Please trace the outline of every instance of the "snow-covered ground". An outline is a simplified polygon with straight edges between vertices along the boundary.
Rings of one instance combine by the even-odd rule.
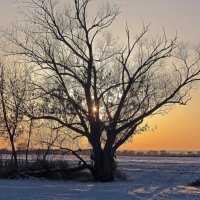
[[[200,158],[162,158],[140,157],[120,157],[118,165],[127,178],[127,181],[118,181],[111,183],[78,182],[72,181],[68,181],[64,182],[60,181],[34,180],[0,180],[0,200],[105,200],[172,200],[200,200],[200,188],[186,186],[186,184],[193,181],[200,176]]]

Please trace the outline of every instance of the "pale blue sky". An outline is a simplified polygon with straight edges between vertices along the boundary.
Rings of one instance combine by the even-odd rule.
[[[162,31],[163,26],[169,35],[174,35],[177,30],[180,39],[195,42],[200,41],[200,0],[111,0],[118,2],[121,6],[122,12],[118,18],[117,26],[118,33],[122,30],[127,20],[130,27],[137,31],[142,24],[142,20],[146,23],[151,23],[151,31],[156,32]],[[9,21],[14,20],[16,11],[15,0],[0,0],[0,25],[6,25]]]
[[[15,2],[14,4],[15,0],[0,0],[0,25],[4,25],[7,24],[8,20],[10,22],[12,20],[14,20],[14,14],[16,11],[16,6]]]
[[[122,8],[125,18],[128,19],[132,17],[133,23],[140,22],[142,18],[146,23],[151,22],[152,26],[152,30],[157,29],[155,30],[159,30],[164,27],[166,31],[173,34],[174,32],[178,31],[178,35],[179,35],[181,39],[194,41],[196,40],[200,41],[200,26],[199,22],[200,18],[200,0],[125,0],[123,4],[122,3]],[[119,1],[122,2],[122,0]]]

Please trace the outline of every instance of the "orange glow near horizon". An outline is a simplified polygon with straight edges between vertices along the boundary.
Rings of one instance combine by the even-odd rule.
[[[200,94],[199,89],[192,93],[192,100],[188,102],[188,105],[184,106],[177,106],[170,111],[167,115],[163,116],[156,116],[148,120],[150,127],[155,129],[154,131],[150,131],[139,135],[135,135],[132,140],[132,142],[127,143],[120,147],[121,150],[127,149],[132,150],[192,150],[196,151],[200,150]]]

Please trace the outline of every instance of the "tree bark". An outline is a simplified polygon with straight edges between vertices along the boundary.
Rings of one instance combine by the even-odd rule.
[[[28,158],[30,143],[32,131],[33,122],[31,119],[29,126],[28,139],[26,149],[25,156],[26,162],[27,167],[28,165]]]
[[[18,163],[17,154],[14,143],[13,137],[10,138],[10,139],[12,150],[12,155],[14,159],[14,164],[16,168],[18,167]]]
[[[98,156],[94,154],[94,174],[93,172],[94,179],[95,181],[106,182],[110,182],[114,180],[114,175],[115,165],[113,156],[107,153],[104,153],[102,150],[100,157],[98,154]]]

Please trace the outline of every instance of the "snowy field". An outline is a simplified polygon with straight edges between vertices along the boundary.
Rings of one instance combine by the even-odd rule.
[[[105,200],[172,200],[200,200],[200,188],[186,186],[186,184],[193,181],[200,176],[200,158],[162,158],[140,157],[120,157],[118,165],[127,178],[127,181],[118,181],[111,183],[104,183],[82,182],[69,181],[65,182],[60,181],[34,180],[0,180],[0,200]]]

